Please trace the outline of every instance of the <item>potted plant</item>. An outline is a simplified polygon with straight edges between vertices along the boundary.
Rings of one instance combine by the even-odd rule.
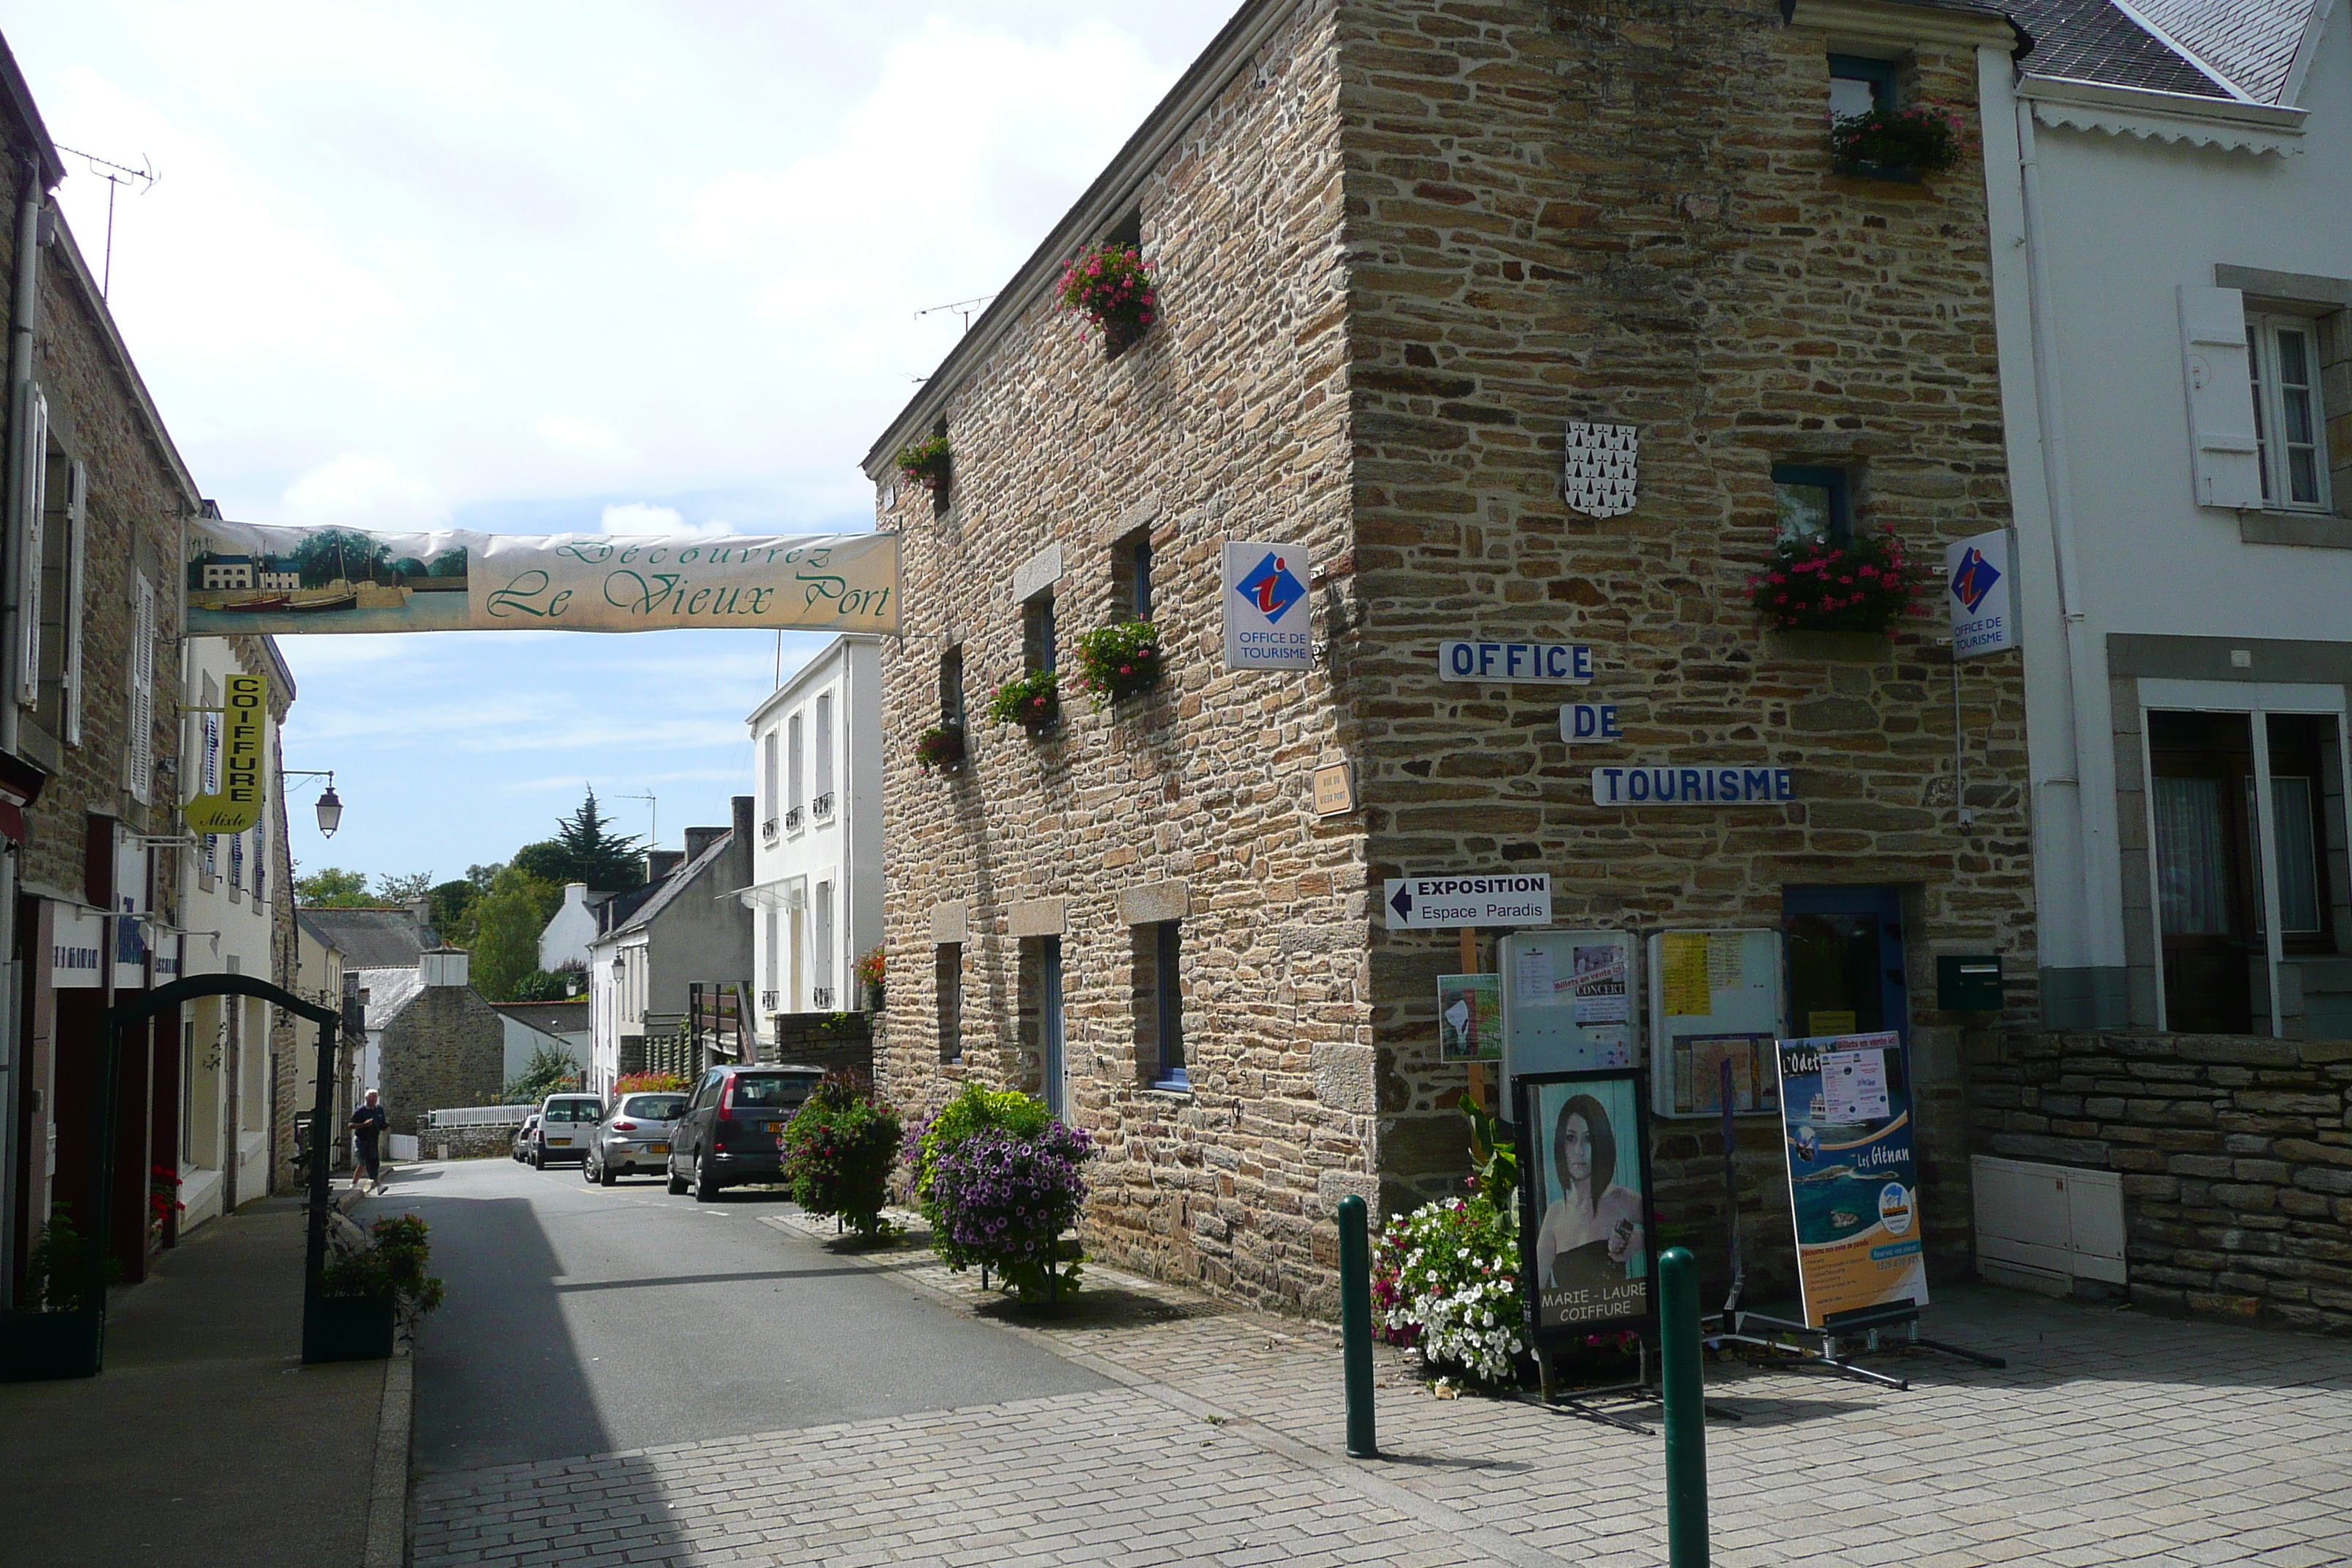
[[[889,1197],[888,1180],[902,1142],[902,1128],[897,1113],[874,1098],[870,1081],[863,1073],[836,1071],[828,1073],[777,1136],[784,1179],[790,1184],[793,1201],[811,1215],[834,1216],[855,1229],[861,1241],[887,1238],[892,1227],[881,1215]]]
[[[1083,633],[1076,641],[1077,671],[1076,684],[1093,697],[1096,709],[1144,691],[1158,684],[1163,673],[1162,651],[1155,626],[1149,621],[1126,620]]]
[[[1763,570],[1748,579],[1751,600],[1768,624],[1789,630],[1857,631],[1884,635],[1907,616],[1923,613],[1915,571],[1891,527],[1872,535],[1859,535],[1845,543],[1825,537],[1781,541]]]
[[[966,754],[964,732],[961,725],[939,725],[927,730],[919,737],[915,749],[916,759],[924,773],[929,773],[934,767],[951,768],[959,766],[965,761]]]
[[[1386,1342],[1417,1349],[1425,1370],[1449,1383],[1459,1377],[1488,1387],[1510,1388],[1517,1384],[1521,1360],[1529,1352],[1519,1303],[1518,1246],[1511,1218],[1482,1194],[1436,1201],[1391,1221],[1374,1249],[1372,1289],[1376,1330]]]
[[[977,1264],[1026,1300],[1053,1300],[1078,1286],[1084,1251],[1061,1237],[1076,1224],[1088,1189],[1081,1168],[1095,1152],[1088,1133],[1055,1120],[1042,1100],[1018,1091],[989,1091],[973,1084],[908,1141],[915,1163],[913,1191],[932,1231],[932,1246],[942,1260],[957,1270]]]
[[[184,1211],[184,1205],[176,1198],[184,1179],[174,1168],[158,1164],[151,1167],[148,1237],[151,1247],[161,1246],[166,1238],[167,1230],[174,1217]]]
[[[1900,110],[1874,109],[1862,114],[1833,119],[1831,130],[1831,147],[1839,173],[1915,184],[1921,175],[1944,172],[1957,165],[1963,153],[1958,118],[1945,110],[1916,106]]]
[[[910,480],[923,484],[936,501],[943,495],[951,477],[952,455],[948,437],[942,432],[900,447],[896,458],[898,468]]]
[[[1039,670],[1009,680],[994,691],[987,710],[993,721],[1019,724],[1034,735],[1043,733],[1058,722],[1060,716],[1057,683],[1053,670]]]
[[[0,1312],[0,1382],[41,1381],[98,1375],[102,1362],[103,1312],[83,1289],[89,1264],[87,1241],[71,1223],[68,1205],[59,1203],[28,1247],[24,1290],[27,1310]],[[118,1266],[110,1256],[106,1267],[110,1275]]]
[[[1158,317],[1156,284],[1135,247],[1107,244],[1089,250],[1066,263],[1059,291],[1061,309],[1085,315],[1102,330],[1108,357],[1115,357],[1139,339]]]
[[[318,1293],[305,1301],[302,1360],[307,1363],[338,1361],[383,1359],[392,1354],[396,1321],[404,1314],[412,1319],[436,1310],[443,1298],[443,1281],[424,1272],[429,1261],[428,1229],[422,1218],[412,1215],[378,1220],[371,1229],[369,1243],[326,1266]]]
[[[855,965],[856,976],[866,999],[866,1011],[878,1013],[883,1010],[886,970],[885,949],[878,944],[859,957]]]

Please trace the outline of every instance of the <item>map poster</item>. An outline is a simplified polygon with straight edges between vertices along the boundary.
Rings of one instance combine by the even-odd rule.
[[[1607,1330],[1646,1329],[1655,1316],[1654,1239],[1644,1083],[1638,1069],[1528,1074],[1514,1080],[1522,1209],[1519,1229],[1523,1300],[1528,1323],[1538,1345],[1562,1343]]]
[[[1898,1033],[1780,1039],[1776,1048],[1801,1285],[1807,1323],[1821,1328],[1831,1315],[1905,1301],[1923,1306],[1928,1301],[1913,1144],[1914,1124],[1904,1045]]]

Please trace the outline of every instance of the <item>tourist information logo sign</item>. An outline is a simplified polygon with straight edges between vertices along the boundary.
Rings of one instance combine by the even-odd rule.
[[[1995,531],[1954,543],[1947,548],[1945,577],[1947,607],[1949,612],[1955,658],[1967,658],[2018,647],[2021,645],[2013,605],[2011,553],[2007,531]]]
[[[1223,667],[1230,669],[1303,669],[1314,667],[1312,617],[1307,600],[1311,571],[1307,549],[1296,544],[1228,541],[1223,544],[1221,579],[1224,647]]]
[[[1549,924],[1551,918],[1551,896],[1549,874],[1505,874],[1393,879],[1386,880],[1384,896],[1389,929],[1397,930]]]

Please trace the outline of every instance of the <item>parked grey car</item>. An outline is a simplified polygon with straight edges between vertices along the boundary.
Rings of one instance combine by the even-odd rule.
[[[583,1179],[607,1187],[614,1184],[621,1174],[655,1174],[663,1173],[671,1146],[672,1125],[686,1104],[688,1094],[681,1092],[638,1092],[621,1097],[603,1124],[593,1131],[583,1169]]]
[[[821,1068],[787,1066],[732,1065],[710,1068],[704,1075],[674,1124],[671,1152],[667,1163],[667,1192],[681,1195],[690,1189],[698,1202],[710,1202],[725,1186],[780,1180],[781,1169],[778,1133],[824,1076]]]
[[[510,1157],[518,1163],[528,1163],[536,1145],[536,1137],[540,1122],[539,1113],[535,1110],[524,1119],[517,1130],[510,1142]]]
[[[531,1149],[531,1164],[542,1170],[548,1163],[576,1160],[585,1163],[592,1140],[604,1118],[604,1104],[599,1095],[570,1093],[549,1096],[541,1104],[538,1131]]]

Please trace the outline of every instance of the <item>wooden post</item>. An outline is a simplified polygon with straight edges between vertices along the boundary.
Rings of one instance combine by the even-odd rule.
[[[1468,1063],[1468,1097],[1471,1103],[1490,1111],[1494,1109],[1484,1061],[1474,1059]],[[1463,927],[1459,931],[1461,973],[1469,974],[1481,973],[1476,931],[1475,927]]]

